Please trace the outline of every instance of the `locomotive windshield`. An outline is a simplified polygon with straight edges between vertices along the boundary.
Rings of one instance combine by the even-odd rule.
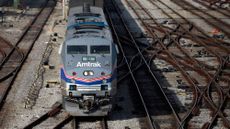
[[[104,45],[100,45],[102,46],[91,46],[90,49],[91,54],[110,54],[110,46]]]
[[[87,54],[87,46],[85,45],[68,45],[67,48],[67,54]]]

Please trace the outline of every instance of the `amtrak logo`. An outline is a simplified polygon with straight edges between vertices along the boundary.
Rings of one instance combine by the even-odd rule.
[[[94,63],[88,62],[86,63],[78,62],[76,66],[74,67],[101,67],[101,63],[98,62]]]

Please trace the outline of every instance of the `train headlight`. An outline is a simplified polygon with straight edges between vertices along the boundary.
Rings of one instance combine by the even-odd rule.
[[[84,71],[83,74],[85,76],[93,76],[94,74],[94,72],[90,70],[86,70],[88,71]]]
[[[83,74],[84,76],[88,76],[89,75],[88,71],[84,71]]]
[[[94,75],[93,71],[89,71],[89,75],[91,76]]]

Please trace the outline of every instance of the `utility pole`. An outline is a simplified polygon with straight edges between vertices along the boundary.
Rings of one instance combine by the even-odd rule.
[[[65,0],[62,0],[62,11],[63,19],[65,19]]]
[[[62,14],[63,12],[62,16],[63,14],[63,19],[66,19],[68,7],[65,6],[69,4],[67,3],[70,1],[66,0],[62,0]]]

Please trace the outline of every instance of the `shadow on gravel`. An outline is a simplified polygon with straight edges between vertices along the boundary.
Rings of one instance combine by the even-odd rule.
[[[133,82],[130,76],[126,78],[120,83],[118,85],[117,95],[114,103],[114,108],[111,114],[111,119],[114,120],[125,120],[133,118],[143,117],[145,116],[144,109],[137,91]],[[162,93],[153,78],[146,77],[141,75],[138,75],[142,72],[144,74],[149,74],[145,65],[143,65],[138,71],[134,73],[134,76],[140,77],[141,78],[137,80],[138,84],[141,81],[146,81],[144,86],[148,88],[146,89],[143,88],[142,93],[142,95],[148,98],[146,104],[149,108],[149,112],[152,117],[155,118],[153,117],[172,115],[172,111],[170,107],[168,105]],[[156,68],[156,64],[152,63],[151,68],[158,81],[161,83],[162,87],[174,109],[177,113],[183,113],[187,112],[185,107],[181,102],[174,91],[173,91],[168,88],[173,87],[167,81],[164,76],[162,72],[162,70]],[[117,3],[128,26],[135,37],[137,41],[143,40],[143,39],[147,38],[143,32],[142,31],[140,27],[132,17],[131,15],[121,2],[123,0],[116,0]],[[118,76],[122,71],[123,69],[118,70]],[[174,71],[167,71],[170,72],[176,72]],[[119,56],[120,58],[123,56]],[[152,80],[151,82],[148,80]],[[128,72],[128,70],[125,71]]]

